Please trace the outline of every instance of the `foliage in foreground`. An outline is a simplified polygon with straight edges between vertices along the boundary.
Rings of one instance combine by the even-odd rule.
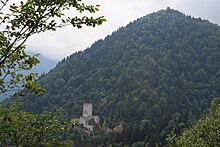
[[[40,0],[34,0],[22,1],[15,3],[10,0],[0,0],[0,64],[0,93],[4,93],[12,91],[18,91],[21,87],[24,93],[24,88],[30,89],[36,93],[34,94],[41,94],[43,89],[37,84],[35,82],[38,76],[36,74],[32,73],[26,76],[18,72],[21,71],[30,70],[34,66],[40,62],[37,58],[38,55],[33,55],[33,56],[26,54],[25,50],[26,48],[25,43],[32,35],[40,33],[47,31],[56,31],[56,29],[64,27],[68,25],[72,25],[73,27],[80,28],[83,26],[89,26],[94,27],[98,25],[101,25],[103,21],[105,21],[104,17],[96,17],[88,16],[88,14],[96,13],[99,9],[99,5],[88,5],[84,4],[81,0],[48,0],[44,1]],[[73,8],[75,12],[79,12],[82,14],[79,16],[72,14],[68,16],[65,12]]]
[[[28,112],[24,112],[19,109],[20,105],[18,102],[14,102],[10,107],[6,107],[2,102],[0,105],[0,146],[55,146],[69,146],[73,144],[73,142],[68,140],[63,140],[62,135],[66,131],[68,127],[68,123],[67,122],[63,122],[58,119],[59,117],[59,113],[51,114],[53,113],[33,114]]]
[[[172,135],[167,139],[169,143],[170,146],[173,147],[198,147],[204,146],[211,147],[220,146],[220,99],[214,99],[211,106],[209,115],[205,116],[204,116],[193,125],[192,128],[188,129],[183,132],[182,136],[178,137],[176,135]]]

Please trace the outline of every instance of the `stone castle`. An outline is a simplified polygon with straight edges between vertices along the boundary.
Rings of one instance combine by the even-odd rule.
[[[83,108],[83,115],[81,118],[80,116],[79,123],[83,125],[83,127],[87,128],[88,130],[89,131],[100,130],[99,120],[99,116],[93,116],[92,113],[92,104],[90,103],[84,103]]]

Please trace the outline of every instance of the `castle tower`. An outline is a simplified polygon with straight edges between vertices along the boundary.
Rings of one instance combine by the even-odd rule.
[[[84,103],[83,108],[83,117],[85,117],[92,116],[92,104],[90,103]]]

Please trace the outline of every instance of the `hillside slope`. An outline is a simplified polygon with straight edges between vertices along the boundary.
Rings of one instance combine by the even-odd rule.
[[[125,127],[124,131],[121,136],[117,136],[115,142],[131,145],[138,141],[150,143],[151,146],[156,142],[164,142],[164,138],[174,128],[178,130],[186,126],[188,122],[195,119],[209,107],[209,101],[214,97],[220,97],[220,27],[206,20],[196,19],[169,8],[143,17],[131,23],[108,36],[104,40],[100,40],[96,42],[89,48],[82,52],[75,53],[62,61],[52,70],[47,74],[39,78],[40,83],[48,92],[39,97],[31,95],[24,99],[25,104],[24,109],[38,113],[45,111],[53,111],[61,106],[64,110],[66,118],[79,117],[82,113],[82,103],[89,102],[93,103],[95,114],[100,116],[103,127],[112,127],[118,123],[123,123]]]

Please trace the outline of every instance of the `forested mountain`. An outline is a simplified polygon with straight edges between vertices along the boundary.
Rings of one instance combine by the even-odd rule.
[[[77,146],[94,146],[111,144],[114,146],[143,146],[147,144],[154,146],[156,142],[164,144],[166,136],[173,130],[177,132],[186,126],[207,110],[210,100],[215,97],[220,97],[220,27],[208,21],[191,17],[172,9],[168,8],[141,18],[114,32],[103,40],[97,41],[89,48],[82,52],[78,52],[63,60],[52,70],[47,74],[40,77],[39,82],[48,92],[38,97],[30,94],[24,99],[24,109],[38,113],[45,111],[53,111],[57,108],[63,107],[66,119],[81,117],[83,103],[91,102],[96,115],[100,116],[101,123],[103,128],[112,127],[118,124],[123,124],[124,128],[122,133],[108,134],[97,136],[93,135],[93,140],[78,135],[72,138],[78,137],[75,142]]]
[[[40,63],[38,64],[29,71],[31,72],[38,73],[40,75],[48,72],[55,67],[58,62],[58,61],[50,59],[41,55],[40,54],[38,58],[40,61]],[[33,54],[32,52],[31,54]]]
[[[39,75],[44,74],[48,72],[53,68],[54,68],[58,61],[53,60],[40,55],[39,55],[38,59],[40,60],[40,63],[38,64],[30,70],[28,71],[21,71],[22,74],[26,75],[30,73],[38,73]],[[0,101],[2,101],[7,98],[8,98],[16,92],[17,91],[12,91],[8,92],[4,94],[0,94]],[[35,54],[31,52],[30,52],[29,54]]]
[[[48,72],[53,68],[54,68],[58,61],[53,60],[45,57],[41,55],[39,55],[38,58],[40,61],[40,63],[38,64],[30,70],[28,71],[29,70],[25,71],[21,71],[19,72],[25,75],[29,74],[30,73],[38,73],[39,75],[44,74]],[[11,91],[4,93],[5,94],[0,93],[0,101],[2,101],[6,99],[11,97],[11,95],[12,95],[17,91],[15,90],[16,91]],[[35,53],[31,52],[29,52],[27,53],[32,55]]]

